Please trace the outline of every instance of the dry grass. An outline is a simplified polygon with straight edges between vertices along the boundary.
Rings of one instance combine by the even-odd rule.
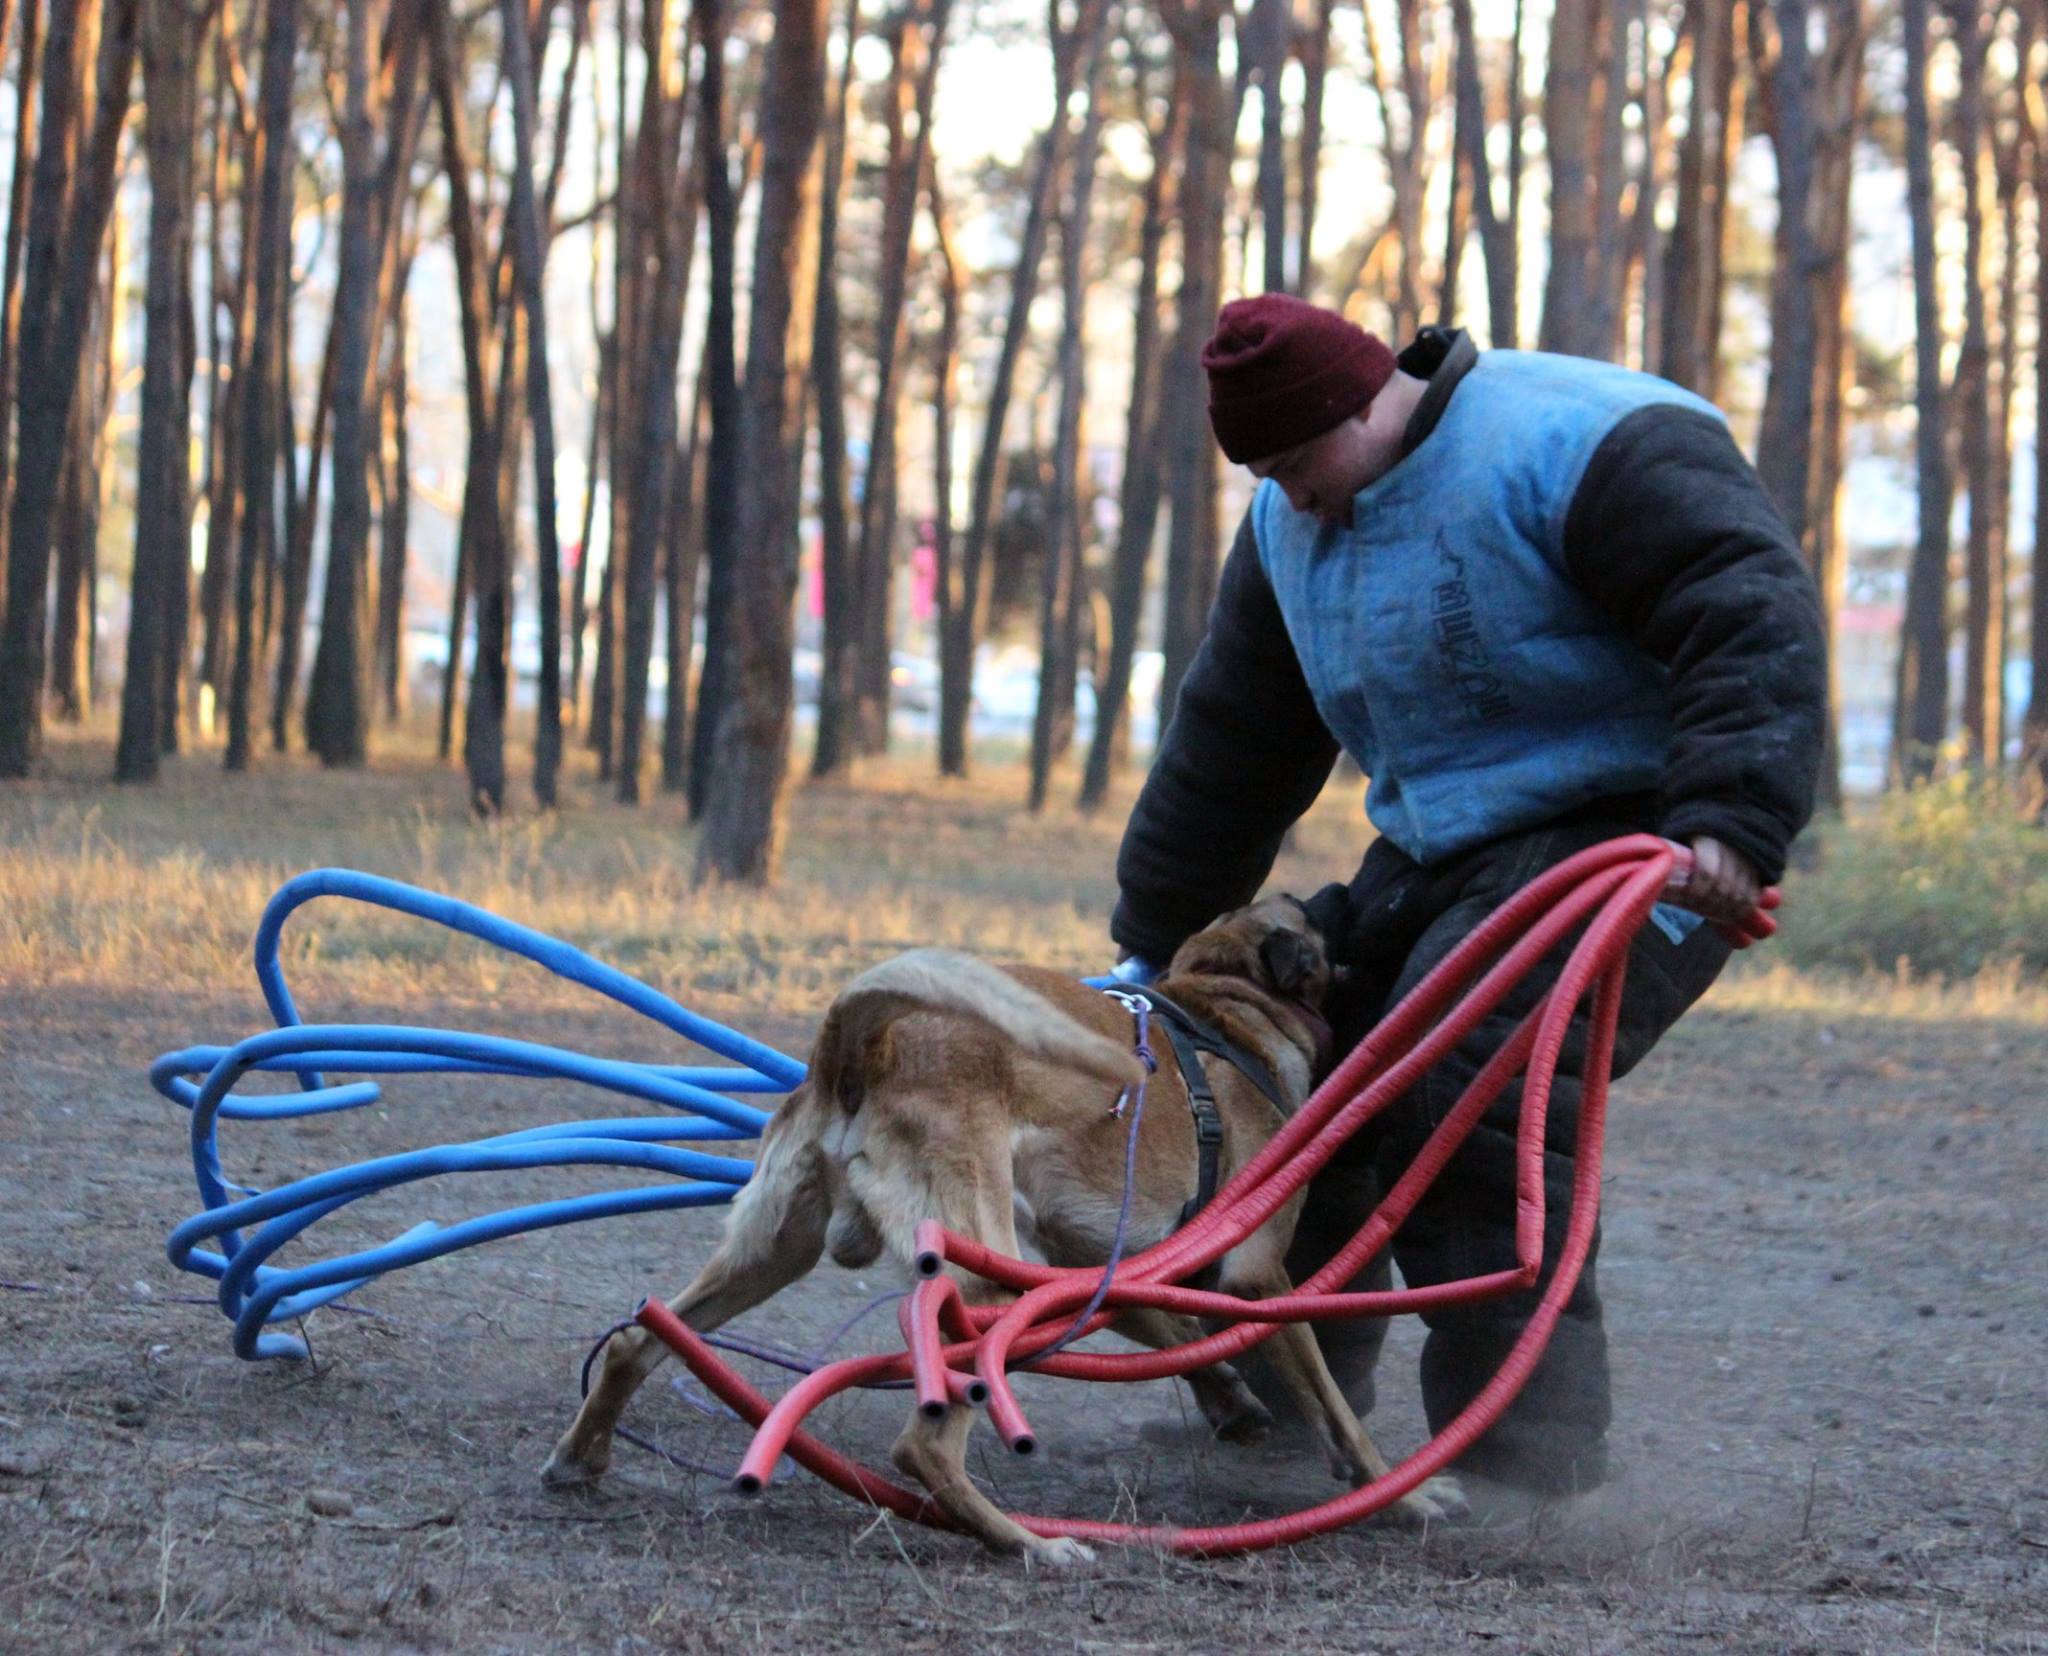
[[[270,760],[254,777],[223,777],[210,753],[178,760],[156,788],[119,789],[103,784],[103,745],[89,739],[57,746],[45,779],[0,794],[0,982],[194,985],[246,982],[249,940],[266,899],[291,874],[320,865],[351,866],[449,893],[568,939],[686,999],[813,1014],[852,970],[909,945],[936,943],[1092,971],[1106,965],[1115,850],[1130,798],[1129,784],[1093,817],[1075,809],[1071,776],[1040,817],[1022,811],[1023,775],[1014,766],[944,783],[917,757],[869,765],[856,784],[803,785],[793,789],[784,876],[772,890],[691,887],[695,835],[678,800],[656,794],[638,810],[617,806],[589,775],[576,778],[561,813],[480,824],[469,817],[459,776],[414,751],[384,758],[369,772],[333,776],[300,759]],[[493,998],[515,980],[545,1000],[550,990],[539,974],[427,925],[358,906],[328,903],[286,931],[286,961],[297,976],[312,968],[323,986],[362,999]],[[1343,867],[1357,804],[1333,797],[1302,830],[1288,864],[1303,884]]]
[[[1078,812],[1070,773],[1040,816],[1025,813],[1021,768],[992,765],[965,782],[936,779],[926,753],[869,764],[856,782],[794,787],[783,878],[770,891],[690,886],[696,838],[679,801],[656,792],[637,810],[616,805],[582,761],[565,790],[565,810],[481,825],[469,816],[459,773],[434,763],[415,732],[366,772],[336,776],[302,759],[268,759],[253,777],[223,777],[211,752],[174,761],[160,786],[132,790],[107,785],[106,740],[98,733],[56,744],[44,779],[0,792],[0,982],[193,987],[247,984],[249,940],[266,899],[290,875],[322,864],[355,867],[446,892],[565,938],[714,1014],[813,1016],[852,972],[903,947],[932,943],[1089,972],[1106,965],[1116,846],[1136,782],[1126,780],[1099,814]],[[286,959],[295,979],[355,1000],[474,1002],[564,996],[542,973],[419,922],[352,905],[325,903],[287,930]],[[2048,1023],[2048,988],[2009,962],[1953,983],[1913,975],[1796,970],[1768,948],[1742,962],[1714,995],[1725,1008],[1953,1021],[1992,1018]],[[1274,883],[1302,893],[1350,872],[1363,836],[1356,778],[1335,780],[1284,851]]]
[[[2004,961],[1958,981],[1919,976],[1906,969],[1887,974],[1803,970],[1771,958],[1767,948],[1734,967],[1714,989],[1711,1003],[1724,1010],[1766,1013],[1807,1013],[1838,1017],[1870,1017],[1931,1024],[1982,1021],[2012,1021],[2048,1025],[2048,984],[2026,973],[2017,961]]]

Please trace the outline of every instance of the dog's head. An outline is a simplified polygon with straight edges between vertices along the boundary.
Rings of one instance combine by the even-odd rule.
[[[1170,962],[1169,975],[1191,973],[1236,977],[1289,1001],[1319,1010],[1329,989],[1331,971],[1323,939],[1302,903],[1290,896],[1276,896],[1227,913],[1187,940]]]

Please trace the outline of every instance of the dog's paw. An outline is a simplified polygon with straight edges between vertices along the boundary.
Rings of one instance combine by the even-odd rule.
[[[608,1470],[609,1454],[578,1454],[568,1443],[558,1444],[540,1471],[540,1479],[544,1486],[556,1489],[583,1487],[595,1483]]]
[[[1075,1539],[1062,1537],[1049,1539],[1040,1539],[1027,1550],[1025,1557],[1028,1566],[1060,1570],[1074,1569],[1093,1563],[1096,1557],[1094,1550]]]
[[[1395,1504],[1386,1515],[1390,1521],[1405,1526],[1420,1527],[1426,1524],[1447,1522],[1463,1517],[1469,1510],[1469,1503],[1462,1487],[1453,1475],[1443,1474],[1430,1479]]]
[[[1273,1416],[1266,1406],[1247,1392],[1234,1409],[1215,1423],[1214,1432],[1217,1441],[1239,1445],[1251,1445],[1263,1442],[1271,1435],[1274,1427]]]

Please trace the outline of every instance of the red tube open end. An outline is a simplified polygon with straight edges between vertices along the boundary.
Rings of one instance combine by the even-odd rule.
[[[763,1480],[755,1473],[743,1471],[734,1477],[731,1486],[734,1493],[742,1497],[751,1498],[760,1495],[764,1487]]]
[[[913,1237],[914,1253],[914,1269],[920,1278],[931,1278],[938,1274],[945,1258],[944,1231],[938,1221],[928,1219],[919,1222],[915,1228]]]

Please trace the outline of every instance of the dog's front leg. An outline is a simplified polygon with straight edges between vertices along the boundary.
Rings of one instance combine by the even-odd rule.
[[[1298,1409],[1322,1438],[1334,1475],[1360,1488],[1385,1476],[1390,1467],[1332,1377],[1309,1323],[1282,1323],[1265,1344],[1274,1372],[1293,1395]],[[1442,1474],[1403,1497],[1389,1509],[1388,1516],[1396,1522],[1415,1524],[1447,1518],[1465,1510],[1466,1501],[1456,1479]],[[1280,1297],[1294,1292],[1284,1271],[1275,1266],[1250,1284],[1235,1283],[1226,1275],[1225,1290],[1246,1298]]]
[[[1255,1445],[1270,1434],[1274,1419],[1231,1364],[1218,1362],[1182,1375],[1218,1442]],[[1157,1350],[1168,1350],[1200,1340],[1206,1331],[1195,1319],[1151,1308],[1133,1308],[1118,1315],[1116,1333]]]
[[[966,1469],[966,1449],[974,1412],[966,1405],[955,1401],[942,1419],[930,1420],[917,1410],[891,1451],[896,1468],[923,1484],[943,1512],[962,1530],[978,1538],[993,1551],[1008,1556],[1023,1556],[1027,1562],[1062,1568],[1093,1561],[1092,1549],[1070,1538],[1042,1538],[1025,1529],[974,1485]]]

